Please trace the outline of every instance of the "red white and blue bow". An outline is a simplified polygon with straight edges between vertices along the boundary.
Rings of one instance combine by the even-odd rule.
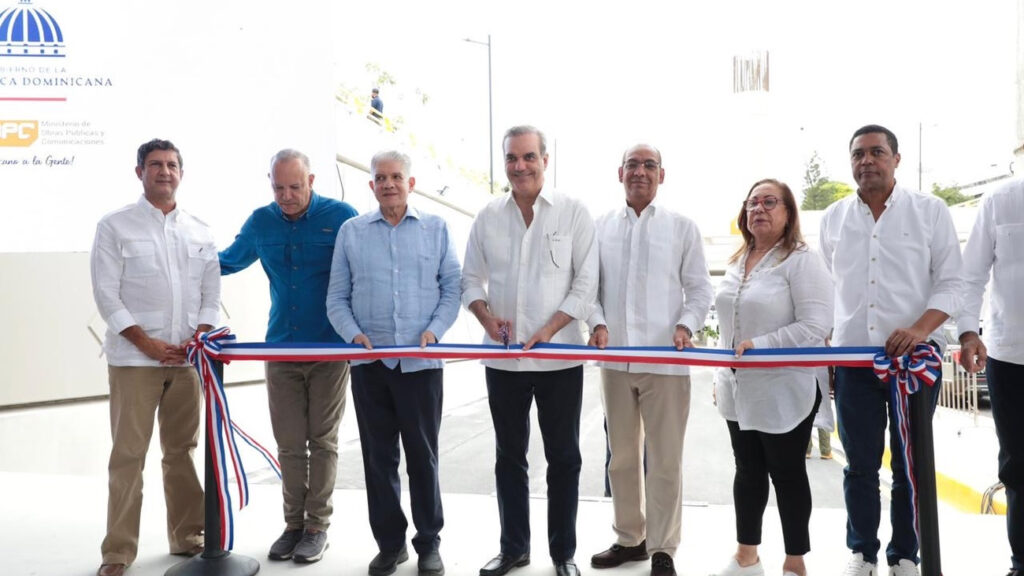
[[[882,352],[876,355],[874,361],[874,370],[876,375],[882,382],[890,384],[890,398],[895,413],[900,449],[908,482],[915,532],[920,543],[920,532],[917,482],[914,465],[909,404],[909,395],[919,392],[925,385],[933,386],[940,377],[942,359],[938,352],[929,344],[919,343],[910,354],[895,358],[890,358]]]
[[[206,410],[206,435],[214,468],[220,513],[221,549],[229,550],[233,549],[233,516],[228,469],[228,459],[230,459],[238,490],[240,510],[248,504],[249,496],[247,479],[243,464],[238,452],[235,433],[267,459],[272,469],[280,476],[280,466],[270,452],[242,430],[232,421],[222,379],[214,368],[213,358],[226,344],[235,338],[226,326],[209,332],[197,334],[187,347],[187,360],[196,368],[203,388]]]

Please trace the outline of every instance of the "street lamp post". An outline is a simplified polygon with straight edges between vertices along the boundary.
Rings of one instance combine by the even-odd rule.
[[[464,41],[472,43],[486,46],[488,55],[488,95],[489,117],[489,150],[490,154],[489,158],[490,172],[490,176],[489,193],[494,194],[494,188],[493,147],[494,140],[493,127],[493,101],[491,53],[491,35],[488,34],[486,43],[469,38],[465,38]]]

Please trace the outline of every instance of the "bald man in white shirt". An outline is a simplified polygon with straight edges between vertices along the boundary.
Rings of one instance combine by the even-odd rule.
[[[834,334],[831,343],[836,346],[883,346],[890,358],[909,354],[918,343],[931,342],[942,352],[941,326],[959,307],[961,257],[958,240],[948,208],[940,198],[899,187],[894,176],[900,160],[896,135],[879,125],[866,125],[855,132],[849,146],[852,171],[858,186],[857,192],[829,206],[822,219],[819,238],[822,252],[836,286]],[[878,576],[880,510],[879,474],[884,448],[884,431],[888,422],[891,431],[896,430],[895,411],[889,405],[889,386],[880,382],[871,368],[836,367],[835,394],[840,437],[849,462],[844,471],[844,492],[848,516],[847,544],[853,553],[845,574],[851,576]],[[891,507],[892,537],[885,551],[890,576],[916,576],[919,549],[904,462],[898,450],[891,451],[892,478]],[[937,390],[926,386],[933,412]]]
[[[625,190],[625,204],[600,217],[596,223],[600,260],[599,300],[588,322],[592,330],[590,346],[659,346],[692,347],[693,332],[701,329],[714,296],[699,230],[693,221],[658,204],[655,196],[666,175],[659,149],[647,144],[637,144],[625,151],[617,175]],[[613,502],[615,544],[590,559],[594,568],[612,568],[630,561],[651,560],[651,576],[674,576],[674,555],[680,541],[682,494],[682,453],[690,402],[690,378],[687,366],[635,363],[599,362],[611,457],[608,472]],[[646,482],[643,463],[645,439],[648,465]]]
[[[986,369],[993,418],[1000,447],[998,458],[998,477],[1005,487],[1007,506],[1007,530],[1011,553],[1011,569],[1007,576],[1021,576],[1024,572],[1024,446],[1024,381],[1024,241],[1024,181],[1015,180],[984,196],[963,256],[965,292],[963,306],[958,316],[959,339],[962,347],[960,362],[970,372]],[[984,293],[991,275],[989,315],[982,341],[979,323]]]

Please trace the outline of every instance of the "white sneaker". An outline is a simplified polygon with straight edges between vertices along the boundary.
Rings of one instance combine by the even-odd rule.
[[[743,567],[739,565],[734,555],[726,567],[719,571],[715,576],[764,576],[764,571],[760,559],[754,564],[749,566]]]
[[[889,567],[889,576],[919,576],[919,570],[916,564],[915,564],[910,560],[902,559],[895,565]]]
[[[862,553],[854,553],[851,558],[842,576],[878,576],[877,564],[865,561]]]

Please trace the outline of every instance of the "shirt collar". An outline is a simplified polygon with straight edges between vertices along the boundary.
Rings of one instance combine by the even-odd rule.
[[[322,198],[314,191],[311,191],[310,202],[308,208],[300,217],[295,220],[289,220],[283,212],[280,207],[276,202],[272,202],[270,206],[271,210],[280,218],[288,222],[292,222],[307,219],[311,213],[313,213],[317,208]]]
[[[411,204],[407,204],[405,214],[402,220],[409,218],[421,220],[420,212]],[[387,222],[378,206],[378,208],[368,216],[370,222],[383,221]]]
[[[174,209],[165,215],[162,210],[156,207],[142,194],[139,199],[137,204],[149,215],[157,218],[162,221],[166,219],[176,220],[179,210],[176,202]]]
[[[638,219],[645,214],[648,214],[648,218],[656,216],[658,209],[658,199],[656,195],[654,200],[637,215],[634,209],[627,204],[624,199],[620,214],[624,218]]]

